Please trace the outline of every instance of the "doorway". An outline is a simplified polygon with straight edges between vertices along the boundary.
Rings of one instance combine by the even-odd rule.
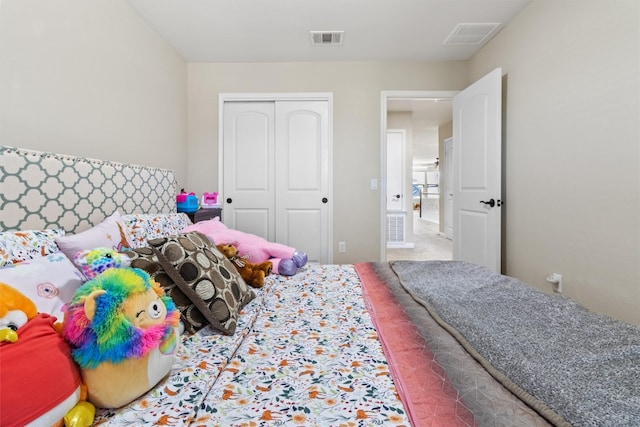
[[[453,140],[453,201],[452,206],[453,220],[452,259],[470,262],[501,272],[502,250],[502,221],[501,208],[504,202],[502,191],[502,123],[504,112],[502,108],[503,88],[505,80],[501,68],[496,68],[458,93],[452,92],[382,92],[381,101],[381,172],[383,184],[380,201],[383,205],[386,197],[386,134],[389,116],[388,109],[389,102],[398,99],[453,100],[451,125]],[[386,241],[381,246],[381,260],[387,260]],[[440,141],[438,150],[444,150],[444,141]]]
[[[387,206],[382,207],[384,225],[382,256],[382,260],[409,259],[421,260],[438,259],[452,259],[452,240],[445,235],[444,214],[445,193],[443,189],[445,181],[444,170],[444,140],[452,136],[452,101],[457,91],[386,91],[382,93],[382,135],[387,135],[387,131],[394,129],[403,129],[406,134],[407,180],[403,194],[408,195],[411,200],[407,200],[406,244],[401,247],[389,243]],[[388,169],[388,158],[384,158],[382,168],[384,174]],[[389,177],[384,175],[382,181],[389,185]],[[394,195],[386,194],[387,199]],[[386,192],[391,191],[387,185]]]

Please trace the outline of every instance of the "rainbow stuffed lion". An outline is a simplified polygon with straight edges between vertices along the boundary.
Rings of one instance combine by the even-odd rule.
[[[98,407],[113,408],[123,406],[145,393],[167,375],[173,364],[178,342],[177,328],[179,320],[179,312],[172,301],[155,281],[143,270],[131,268],[110,268],[80,287],[67,307],[63,327],[63,335],[72,345],[72,356],[81,369],[82,377],[88,388],[89,400]]]

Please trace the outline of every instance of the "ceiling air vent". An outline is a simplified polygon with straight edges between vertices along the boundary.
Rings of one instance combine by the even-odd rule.
[[[446,45],[479,45],[488,39],[490,35],[494,34],[500,24],[498,23],[462,23],[457,25],[445,40],[443,44]]]
[[[311,45],[342,45],[344,37],[344,31],[310,31],[311,41]]]

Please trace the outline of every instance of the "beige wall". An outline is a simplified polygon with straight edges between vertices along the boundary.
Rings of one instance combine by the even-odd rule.
[[[640,324],[640,157],[639,153],[640,5],[636,0],[567,2],[534,1],[503,31],[469,62],[471,79],[475,80],[496,67],[502,67],[507,81],[506,112],[506,156],[505,239],[506,273],[546,290],[551,290],[544,277],[553,272],[562,273],[564,280],[565,294],[600,312]]]
[[[380,154],[381,90],[460,90],[467,81],[465,62],[445,63],[318,62],[314,63],[245,63],[189,64],[189,188],[197,193],[217,187],[218,141],[218,93],[251,92],[283,93],[288,92],[333,92],[334,109],[333,113],[333,244],[334,262],[341,263],[380,259],[381,238],[380,234],[381,220],[380,191],[370,190],[370,178],[380,178]],[[336,251],[339,240],[347,243],[347,252],[343,254]]]
[[[467,63],[378,63],[354,62],[254,64],[187,64],[121,0],[1,0],[0,7],[0,144],[172,168],[185,186],[198,193],[217,187],[218,93],[223,92],[332,92],[334,96],[334,231],[334,242],[347,241],[348,253],[339,254],[334,246],[334,262],[351,262],[380,259],[380,192],[369,190],[370,178],[380,178],[380,91],[385,90],[459,90],[497,66],[506,74],[505,218],[505,272],[546,290],[551,289],[544,279],[551,272],[564,274],[566,294],[598,311],[640,324],[640,202],[639,105],[640,6],[636,0],[562,2],[534,1],[513,22]]]
[[[175,169],[179,182],[186,180],[187,118],[186,62],[139,18],[125,2],[120,0],[1,0],[0,9],[0,144],[5,145]]]

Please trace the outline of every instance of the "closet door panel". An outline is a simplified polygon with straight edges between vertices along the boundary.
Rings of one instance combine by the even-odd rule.
[[[321,151],[322,147],[322,117],[313,112],[305,111],[296,111],[283,118],[287,128],[279,135],[283,135],[282,146],[286,151],[287,166],[286,187],[288,191],[322,191],[321,165],[322,159]]]
[[[284,101],[276,103],[276,192],[276,239],[280,242],[307,252],[310,261],[325,262],[328,258],[328,211],[331,201],[328,200],[329,155],[328,142],[328,103],[324,101]]]
[[[225,224],[229,227],[261,236],[272,242],[275,238],[275,224],[274,220],[275,198],[274,170],[275,158],[275,108],[273,102],[234,102],[225,104],[224,113],[223,144],[223,161],[224,187],[223,195]]]
[[[322,235],[319,236],[326,227],[322,223],[322,210],[318,209],[298,209],[288,208],[283,210],[286,217],[286,225],[287,229],[280,233],[287,236],[289,246],[300,249],[307,253],[309,261],[326,263],[328,261],[323,261],[323,251],[326,245]]]

